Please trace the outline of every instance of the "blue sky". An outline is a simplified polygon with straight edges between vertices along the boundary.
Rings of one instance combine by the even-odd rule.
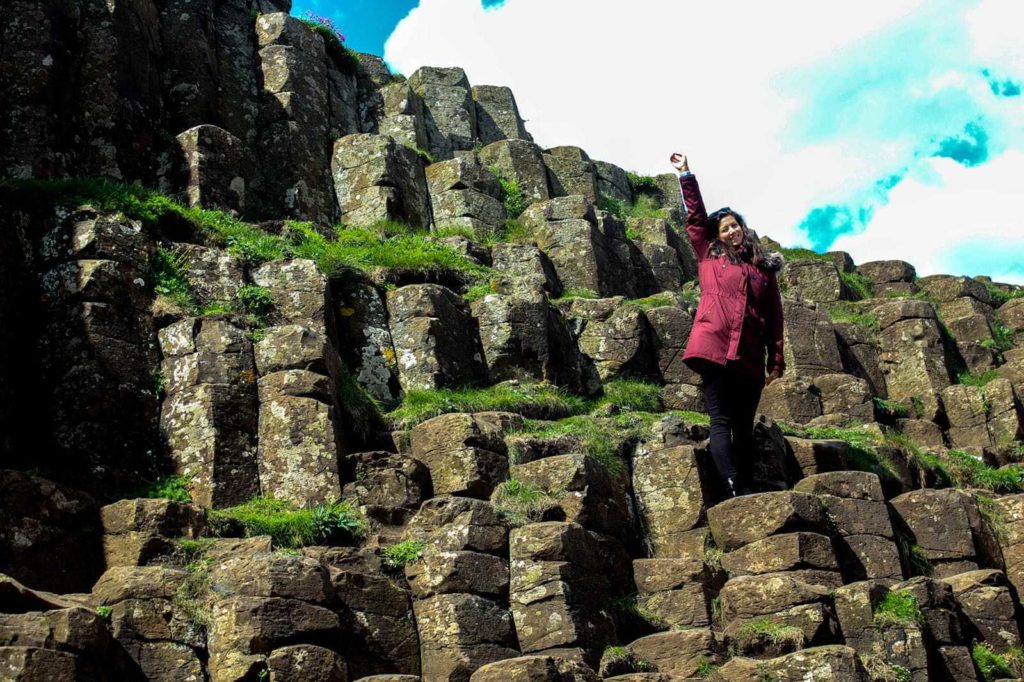
[[[1022,0],[868,0],[843,4],[801,0],[778,3],[633,0],[629,3],[604,3],[591,0],[434,0],[336,3],[313,0],[312,9],[333,16],[354,48],[382,54],[394,68],[408,75],[423,65],[462,66],[474,83],[511,86],[530,130],[541,146],[576,144],[595,157],[641,173],[666,172],[668,153],[677,149],[688,154],[710,204],[737,206],[755,229],[787,244],[849,250],[857,262],[900,257],[916,265],[920,273],[988,274],[1004,281],[1024,282],[1024,42],[1018,38],[1024,15]],[[306,2],[295,2],[295,15],[306,9]]]

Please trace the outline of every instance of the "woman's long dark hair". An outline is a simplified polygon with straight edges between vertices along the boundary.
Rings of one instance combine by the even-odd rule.
[[[738,248],[731,244],[727,243],[716,237],[709,247],[708,253],[710,257],[726,256],[734,265],[746,260],[758,268],[764,270],[778,270],[781,266],[777,261],[776,254],[766,255],[752,230],[748,228],[742,215],[727,206],[714,212],[708,216],[709,225],[717,232],[720,221],[731,215],[741,226],[744,238]]]

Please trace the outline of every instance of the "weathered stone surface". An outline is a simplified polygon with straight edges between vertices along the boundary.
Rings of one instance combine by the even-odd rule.
[[[803,680],[810,682],[827,682],[831,680],[846,680],[856,682],[868,679],[853,649],[847,646],[829,645],[800,650],[777,658],[763,661],[739,657],[731,659],[720,667],[717,672],[723,681],[728,682],[756,679],[762,675],[772,676],[772,679]]]
[[[650,327],[654,350],[657,355],[658,368],[662,382],[669,384],[688,384],[695,385],[701,383],[698,375],[682,361],[682,352],[685,348],[692,326],[693,318],[690,313],[676,306],[661,306],[644,312]]]
[[[839,471],[808,476],[795,484],[794,491],[820,495],[828,495],[843,498],[863,500],[885,501],[879,478],[876,474],[858,471]]]
[[[596,170],[588,155],[580,147],[568,146],[560,146],[545,150],[543,156],[544,163],[548,171],[548,179],[552,197],[557,197],[573,195],[582,195],[594,203],[598,199]]]
[[[634,201],[627,174],[625,170],[611,163],[602,161],[592,161],[596,174],[599,195],[609,197],[630,204]]]
[[[325,337],[324,319],[326,279],[314,261],[307,259],[293,259],[268,262],[250,273],[254,283],[268,290],[272,301],[272,308],[268,318],[272,325],[302,324]]]
[[[598,682],[601,678],[591,669],[581,662],[555,656],[522,656],[489,664],[477,670],[470,678],[471,682]]]
[[[302,325],[283,325],[265,328],[262,337],[254,346],[255,363],[258,373],[262,376],[284,370],[308,370],[322,374],[326,374],[324,339],[315,331]]]
[[[491,423],[467,414],[448,414],[436,417],[413,428],[411,439],[413,456],[425,463],[430,470],[435,494],[449,494],[488,498],[495,486],[508,477],[508,462],[507,449],[499,429]]]
[[[354,226],[365,226],[386,219],[423,227],[431,225],[430,202],[422,165],[416,153],[385,135],[357,134],[343,137],[334,144],[331,166],[335,192],[342,222]]]
[[[183,159],[186,181],[184,192],[189,206],[223,210],[243,214],[257,200],[248,194],[259,188],[255,181],[255,163],[251,153],[237,137],[215,125],[204,124],[188,129],[175,137]]]
[[[501,188],[496,177],[482,166],[474,155],[462,155],[432,164],[426,168],[425,175],[430,194],[434,224],[436,228],[453,227],[468,227],[481,236],[492,233],[504,225],[506,214],[501,198]]]
[[[859,421],[867,423],[874,420],[874,410],[869,383],[865,380],[842,373],[834,373],[816,376],[813,380],[814,385],[820,395],[823,415],[840,415],[846,419]]]
[[[760,616],[776,614],[793,607],[811,603],[826,602],[828,598],[828,589],[822,585],[806,583],[788,572],[736,577],[729,580],[720,592],[722,611],[722,623],[729,623],[737,619],[746,620]]]
[[[925,410],[919,417],[932,420],[939,414],[941,408],[939,393],[951,383],[945,359],[945,351],[934,309],[931,305],[923,301],[894,301],[875,308],[873,312],[879,319],[880,329],[880,366],[885,376],[888,398],[896,400],[920,400]]]
[[[908,492],[890,501],[892,506],[909,528],[917,544],[934,566],[936,576],[949,575],[953,567],[943,566],[947,562],[975,562],[981,553],[976,543],[976,538],[985,545],[991,534],[984,527],[975,499],[969,492],[953,489],[938,490],[924,489]]]
[[[510,536],[510,601],[521,650],[525,653],[545,650],[555,647],[581,647],[594,659],[614,639],[616,633],[607,601],[623,590],[623,572],[628,571],[628,560],[620,546],[575,524],[560,522],[544,522],[513,529]]]
[[[553,265],[546,255],[537,246],[508,243],[498,243],[491,248],[492,264],[495,269],[512,276],[527,278],[536,277],[543,278],[543,288],[551,296],[560,296],[562,289]]]
[[[945,387],[940,395],[949,424],[948,435],[952,446],[959,448],[982,448],[991,444],[987,427],[987,410],[985,397],[981,387],[957,384]]]
[[[682,558],[688,545],[684,540],[685,534],[698,526],[703,518],[707,499],[695,450],[692,446],[656,447],[652,445],[637,447],[632,464],[633,482],[640,522],[645,531],[653,558]]]
[[[762,413],[772,419],[791,423],[804,424],[822,415],[821,397],[816,389],[807,379],[786,376],[774,381],[763,390],[757,412]]]
[[[518,656],[519,652],[515,650],[515,632],[510,613],[494,602],[479,596],[467,594],[442,594],[413,602],[421,648],[422,672],[424,678],[449,681],[466,680],[479,668],[489,663]]]
[[[650,328],[645,316],[639,307],[631,305],[618,306],[619,299],[573,299],[571,303],[563,308],[567,317],[576,320],[579,331],[577,337],[580,350],[593,362],[602,381],[624,377],[648,377],[653,375]]]
[[[547,492],[561,511],[563,520],[580,524],[587,529],[622,538],[629,528],[630,512],[628,493],[620,476],[613,477],[599,460],[589,455],[571,454],[548,457],[524,464],[512,466],[509,473],[512,478]]]
[[[110,568],[98,579],[92,590],[92,594],[100,605],[110,605],[129,599],[171,599],[188,576],[187,572],[158,565],[144,567],[124,566]]]
[[[471,87],[471,93],[476,109],[476,120],[479,140],[485,145],[502,139],[522,139],[532,141],[532,137],[526,130],[524,122],[520,116],[513,93],[509,87],[480,85]]]
[[[300,600],[311,603],[325,605],[331,601],[330,586],[327,572],[319,562],[310,558],[293,556],[276,552],[270,552],[234,557],[214,565],[211,571],[211,587],[219,596],[240,595],[255,597],[277,597]]]
[[[340,650],[348,664],[350,678],[357,679],[367,675],[390,673],[420,675],[420,648],[409,590],[396,579],[381,573],[380,567],[371,567],[362,555],[355,555],[349,550],[327,551],[321,559],[328,569],[334,593],[337,600],[341,629]]]
[[[722,557],[722,567],[732,576],[751,575],[803,569],[839,570],[831,540],[826,536],[816,533],[798,532],[772,536],[748,544],[739,549],[725,553]]]
[[[463,497],[439,496],[426,500],[407,528],[408,538],[430,544],[443,551],[456,551],[467,550],[498,554],[505,554],[508,546],[508,531],[506,525],[489,502]]]
[[[362,508],[367,516],[379,522],[391,525],[403,525],[419,509],[420,504],[432,494],[430,471],[421,461],[405,455],[376,451],[353,454],[349,458],[349,464],[354,467],[355,480],[345,484],[342,496],[353,501]]]
[[[420,600],[438,594],[470,593],[495,599],[507,599],[509,579],[507,562],[502,558],[483,553],[467,551],[446,551],[430,548],[424,552],[418,560],[406,566],[405,575],[413,595]]]
[[[889,585],[892,591],[905,591],[914,597],[923,616],[926,627],[934,641],[940,644],[949,644],[963,640],[963,635],[960,618],[956,612],[956,602],[950,585],[944,581],[922,576],[918,576],[902,582]]]
[[[402,387],[406,389],[429,389],[460,386],[482,382],[486,377],[486,367],[476,322],[469,314],[463,301],[451,291],[438,284],[410,285],[388,292],[388,307],[390,314],[390,328],[397,356]]]
[[[871,280],[876,284],[880,284],[896,282],[913,282],[916,276],[916,272],[912,264],[899,260],[883,260],[863,263],[857,266],[857,271]]]
[[[551,197],[541,148],[529,141],[524,139],[511,139],[490,143],[479,151],[479,159],[485,166],[495,168],[506,179],[517,183],[523,195],[534,201],[542,201]]]
[[[844,286],[835,265],[828,261],[812,259],[790,261],[780,274],[779,283],[786,291],[787,296],[811,302],[822,303],[836,302],[844,298]]]
[[[392,401],[400,395],[397,360],[388,323],[388,314],[385,298],[379,290],[361,277],[333,277],[329,284],[328,296],[331,306],[328,310],[327,325],[337,331],[339,341],[337,347],[338,356],[347,371],[370,396],[385,402]]]
[[[259,441],[257,453],[261,489],[274,491],[275,497],[292,502],[300,507],[336,501],[341,493],[334,420],[329,378],[306,370],[288,370],[261,377],[259,381]]]
[[[984,397],[987,408],[987,427],[990,440],[996,448],[1006,447],[1015,441],[1024,441],[1024,410],[1020,398],[1011,381],[1004,378],[997,378],[984,385]]]
[[[873,579],[902,579],[904,575],[898,548],[894,541],[880,535],[850,535],[837,540],[840,564],[846,581]]]
[[[1012,584],[1019,594],[1024,587],[1024,494],[1002,496],[995,499],[995,508],[1003,521],[1003,532],[998,537],[1007,579]]]
[[[935,449],[943,449],[947,447],[947,441],[941,427],[933,422],[921,419],[901,419],[896,421],[900,432],[916,444],[924,448]]]
[[[303,644],[276,649],[267,659],[267,668],[270,673],[269,677],[272,682],[305,679],[326,682],[348,682],[346,662],[335,652],[319,646]]]
[[[78,679],[77,674],[76,657],[70,653],[34,647],[10,646],[12,647],[0,647],[0,672],[8,679],[29,682],[73,682]]]
[[[627,646],[627,650],[637,658],[651,664],[659,672],[673,676],[673,679],[695,677],[699,666],[703,662],[710,662],[718,660],[715,636],[709,628],[695,628],[654,634],[634,641]]]
[[[851,323],[836,323],[834,326],[844,372],[861,378],[868,382],[869,389],[872,395],[887,397],[885,377],[881,369],[879,356],[880,350],[876,336],[864,326]]]
[[[845,468],[848,446],[844,441],[807,439],[794,437],[786,437],[786,442],[804,477],[811,476],[824,472],[839,470]]]
[[[806,531],[818,533],[828,533],[818,500],[812,495],[790,491],[749,495],[730,499],[708,509],[708,523],[718,546],[727,551],[731,551],[749,543],[774,535],[787,532]]]
[[[972,632],[999,652],[1011,647],[1019,647],[1021,642],[1020,631],[1015,618],[1015,603],[1010,591],[1006,584],[1006,576],[999,570],[981,570],[946,577],[942,580],[951,586],[960,611],[965,616]]]
[[[202,512],[198,507],[164,499],[127,499],[101,508],[100,513],[104,534],[103,540],[105,563],[107,567],[123,565],[142,565],[161,555],[170,553],[173,548],[170,538],[178,537],[197,538],[204,524]]]
[[[428,148],[423,99],[404,82],[393,81],[380,88],[377,92],[381,106],[378,113],[381,117],[377,124],[377,133],[389,136],[399,144],[421,150]],[[360,130],[352,130],[353,134]]]
[[[843,371],[834,329],[827,312],[815,305],[783,298],[784,321],[784,336],[787,371],[799,375],[811,377]]]
[[[6,520],[0,525],[0,572],[32,588],[62,592],[86,591],[103,570],[100,536],[101,530],[97,503],[88,495],[45,479],[20,472],[0,470],[0,517]]]

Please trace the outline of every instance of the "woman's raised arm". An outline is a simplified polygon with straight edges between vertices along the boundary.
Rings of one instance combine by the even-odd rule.
[[[670,158],[673,167],[677,170],[684,207],[687,213],[687,231],[698,261],[706,259],[709,246],[715,238],[712,227],[708,223],[708,217],[696,178],[689,169],[686,156],[678,153],[673,153]]]

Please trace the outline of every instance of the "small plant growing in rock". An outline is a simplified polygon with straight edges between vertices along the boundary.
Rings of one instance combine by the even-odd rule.
[[[246,537],[269,535],[277,546],[294,548],[318,544],[347,543],[362,536],[365,532],[364,524],[356,509],[346,502],[318,505],[312,508],[297,509],[287,502],[268,497],[260,497],[232,508],[211,511],[208,518],[214,534],[228,536],[240,533]]]
[[[211,617],[208,601],[210,590],[210,570],[212,566],[212,560],[204,557],[189,564],[185,567],[188,574],[185,580],[176,591],[172,599],[172,604],[177,614],[190,623],[201,633],[205,633],[209,626]]]
[[[563,290],[562,295],[552,300],[557,301],[567,300],[575,298],[595,299],[600,298],[600,295],[596,292],[590,289],[582,288],[570,288]]]
[[[705,658],[701,657],[698,660],[696,667],[696,677],[700,679],[710,679],[717,669],[717,666],[711,661]]]
[[[912,677],[910,670],[903,666],[888,663],[882,655],[868,655],[862,657],[862,661],[871,679],[875,682],[911,682]]]
[[[163,396],[166,388],[166,380],[161,368],[158,368],[153,374],[153,386],[155,395],[159,397]]]
[[[152,483],[146,487],[140,492],[139,497],[152,498],[162,498],[180,502],[191,502],[191,496],[188,487],[189,480],[185,476],[177,475],[169,475]]]
[[[150,262],[150,275],[154,283],[154,290],[159,294],[167,297],[176,304],[190,313],[198,312],[193,292],[186,276],[190,261],[186,251],[179,249],[160,247],[156,251]]]
[[[922,621],[922,616],[915,598],[913,594],[907,591],[898,590],[889,592],[875,605],[873,612],[873,624],[879,628],[919,625]]]
[[[507,178],[501,170],[494,166],[488,166],[487,169],[498,181],[501,189],[501,199],[505,209],[508,218],[514,219],[518,218],[524,212],[531,202],[530,198],[523,192],[519,184],[516,180]]]
[[[601,658],[599,669],[599,673],[602,678],[633,673],[653,672],[657,669],[648,662],[638,657],[631,651],[621,646],[608,646],[604,651]]]
[[[99,606],[96,610],[96,615],[101,619],[108,622],[110,621],[112,613],[112,608],[108,606]]]
[[[656,195],[660,193],[660,189],[655,178],[651,176],[641,175],[627,171],[627,181],[633,194],[645,194]]]
[[[303,18],[298,19],[323,38],[326,52],[341,72],[354,75],[360,63],[358,54],[348,48],[344,45],[345,37],[338,29],[330,18],[310,11],[306,11]]]
[[[393,568],[401,568],[419,559],[426,547],[425,543],[413,540],[406,540],[397,544],[386,547],[383,551],[383,561],[386,566]]]
[[[991,682],[997,679],[1010,678],[1014,677],[1014,672],[1006,658],[994,651],[989,644],[979,642],[974,645],[971,651],[973,661],[982,678],[986,682]]]
[[[759,617],[748,622],[739,627],[733,636],[732,648],[735,653],[744,654],[764,652],[779,655],[797,650],[805,644],[805,638],[803,632],[797,627],[779,623],[771,618]]]
[[[514,478],[511,478],[500,485],[497,489],[493,498],[496,510],[513,526],[521,526],[531,522],[537,522],[543,520],[543,512],[549,508],[553,501],[550,495],[545,491]]]
[[[273,301],[269,290],[260,286],[248,284],[240,287],[236,295],[240,310],[248,316],[250,320],[260,326],[266,326],[268,322],[266,318],[273,306]]]
[[[879,321],[877,316],[870,313],[860,312],[856,307],[845,301],[841,301],[828,306],[827,310],[833,322],[853,324],[862,327],[873,334],[877,334],[879,330]]]

